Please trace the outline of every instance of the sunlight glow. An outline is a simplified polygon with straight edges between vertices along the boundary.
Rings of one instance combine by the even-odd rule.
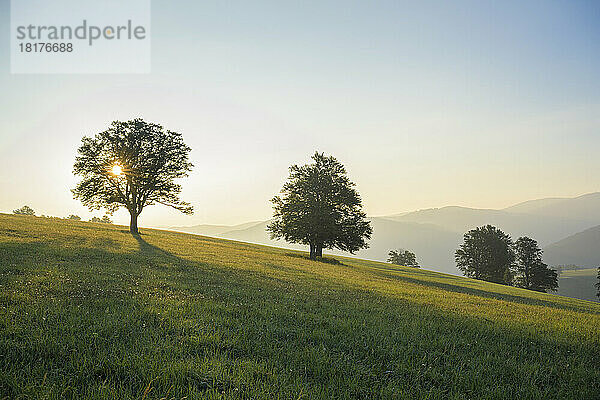
[[[115,164],[112,168],[112,173],[117,176],[122,174],[123,172],[123,170],[121,166],[117,164]]]

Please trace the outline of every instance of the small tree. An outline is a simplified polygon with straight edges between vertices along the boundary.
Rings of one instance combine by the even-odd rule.
[[[30,207],[26,205],[25,205],[19,209],[13,210],[13,214],[20,215],[27,215],[34,216],[35,214],[34,210]]]
[[[72,214],[67,217],[68,221],[69,220],[81,221],[81,217]]]
[[[416,259],[416,255],[408,250],[403,250],[401,249],[397,251],[395,250],[391,250],[388,255],[389,257],[387,261],[393,264],[417,268],[421,268]]]
[[[95,223],[100,223],[102,222],[100,218],[95,216],[90,219],[90,222]]]
[[[516,286],[535,291],[545,292],[548,290],[556,290],[558,287],[558,276],[557,272],[551,269],[544,263],[542,258],[543,252],[539,247],[537,241],[528,237],[520,237],[515,243],[514,247],[516,255],[516,268],[517,276],[515,281]]]
[[[515,255],[511,238],[499,229],[490,225],[486,225],[467,232],[464,236],[464,242],[455,253],[455,258],[458,268],[462,271],[465,276],[477,279],[504,284],[512,284],[512,271],[515,259]]]
[[[114,121],[108,129],[92,137],[83,137],[74,166],[74,173],[83,178],[72,191],[75,198],[91,209],[104,208],[111,214],[120,207],[124,207],[130,212],[130,233],[138,234],[138,217],[145,207],[157,203],[175,208],[190,215],[193,211],[191,206],[179,198],[181,186],[175,183],[175,179],[187,176],[193,165],[188,160],[188,155],[191,149],[184,143],[181,134],[164,129],[159,125],[146,122],[141,119],[136,119],[126,122]]]
[[[100,220],[99,222],[107,224],[112,224],[113,222],[109,217],[108,215],[104,215]]]
[[[291,165],[289,178],[281,190],[282,196],[277,196],[272,199],[274,206],[274,219],[267,228],[272,238],[285,240],[292,243],[300,243],[309,246],[311,260],[322,256],[322,250],[335,248],[352,253],[368,246],[366,240],[371,237],[372,229],[362,209],[362,203],[354,184],[348,179],[344,166],[333,157],[316,152],[312,157],[313,163],[301,166]]]

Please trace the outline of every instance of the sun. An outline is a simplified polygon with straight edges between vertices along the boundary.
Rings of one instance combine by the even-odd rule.
[[[121,166],[117,164],[115,164],[112,168],[112,173],[115,175],[121,175],[123,172],[123,170]]]

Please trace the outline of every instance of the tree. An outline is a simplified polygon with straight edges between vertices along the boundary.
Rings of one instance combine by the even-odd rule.
[[[595,286],[596,286],[597,290],[597,297],[599,297],[600,299],[600,266],[598,266],[598,270],[597,279],[598,281]]]
[[[109,215],[105,215],[101,218],[97,217],[92,217],[92,220],[91,218],[90,222],[97,223],[102,223],[111,224],[114,222],[107,216]]]
[[[465,276],[486,281],[504,284],[511,284],[512,280],[512,271],[515,259],[515,255],[512,245],[512,241],[510,237],[499,229],[490,225],[486,225],[467,232],[464,236],[464,242],[455,253],[455,258],[458,268],[462,271]]]
[[[83,178],[72,191],[75,198],[79,200],[91,210],[105,208],[110,215],[120,207],[124,207],[130,212],[130,233],[138,234],[138,217],[144,208],[157,203],[172,207],[186,214],[191,214],[193,210],[189,203],[182,201],[179,197],[181,187],[174,179],[186,177],[193,166],[188,160],[190,149],[183,141],[181,134],[164,129],[160,125],[146,122],[141,119],[135,119],[126,122],[114,121],[108,129],[91,137],[83,137],[74,166],[74,174]]]
[[[69,220],[81,221],[81,217],[80,217],[76,215],[72,214],[67,217],[68,221]]]
[[[514,247],[516,255],[516,270],[517,276],[515,282],[518,287],[541,292],[545,292],[548,290],[556,290],[558,287],[558,276],[557,272],[551,269],[544,263],[542,258],[543,252],[539,247],[537,241],[528,237],[521,237],[515,242]]]
[[[19,209],[13,210],[13,214],[20,215],[27,215],[34,216],[35,214],[34,210],[30,207],[26,205],[25,205]]]
[[[335,248],[352,253],[368,246],[366,240],[371,238],[372,229],[362,209],[361,198],[348,177],[344,166],[333,157],[316,152],[312,157],[313,163],[301,166],[293,165],[289,168],[290,174],[281,191],[282,196],[273,197],[274,218],[267,228],[273,239],[283,239],[289,242],[309,245],[311,260],[322,256],[322,250]]]
[[[403,250],[401,249],[397,251],[396,250],[392,250],[388,253],[389,257],[387,261],[393,264],[417,268],[421,268],[416,259],[416,255],[408,250]]]

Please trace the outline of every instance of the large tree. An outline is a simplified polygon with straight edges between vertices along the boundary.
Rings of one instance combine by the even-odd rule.
[[[558,277],[557,272],[551,269],[544,263],[542,258],[543,252],[539,247],[537,241],[528,237],[521,237],[515,241],[514,247],[516,256],[516,272],[517,274],[515,282],[516,286],[535,291],[545,292],[548,290],[556,290],[558,287]]]
[[[274,206],[274,218],[267,228],[274,240],[282,238],[288,242],[309,245],[311,260],[322,256],[322,250],[335,248],[352,253],[368,246],[366,240],[371,238],[372,229],[363,210],[360,196],[347,176],[344,166],[333,157],[316,152],[312,157],[313,163],[301,166],[291,165],[289,178],[281,190],[282,196],[277,196],[272,199]]]
[[[194,211],[191,206],[179,198],[181,187],[175,180],[186,176],[193,166],[188,160],[190,149],[184,142],[181,134],[167,130],[157,124],[147,122],[141,119],[136,119],[125,122],[114,121],[108,129],[91,137],[83,137],[74,166],[74,173],[83,178],[72,191],[75,197],[91,209],[105,208],[110,215],[120,207],[125,207],[130,213],[130,231],[134,234],[138,233],[138,217],[145,207],[157,203],[175,208],[189,215]]]
[[[455,259],[458,267],[466,276],[477,279],[504,284],[511,284],[515,257],[511,237],[492,225],[486,225],[469,231],[464,236],[464,242],[455,253]]]
[[[393,264],[417,268],[421,268],[416,259],[416,255],[410,251],[401,249],[397,251],[392,249],[388,254],[389,257],[387,261]]]

